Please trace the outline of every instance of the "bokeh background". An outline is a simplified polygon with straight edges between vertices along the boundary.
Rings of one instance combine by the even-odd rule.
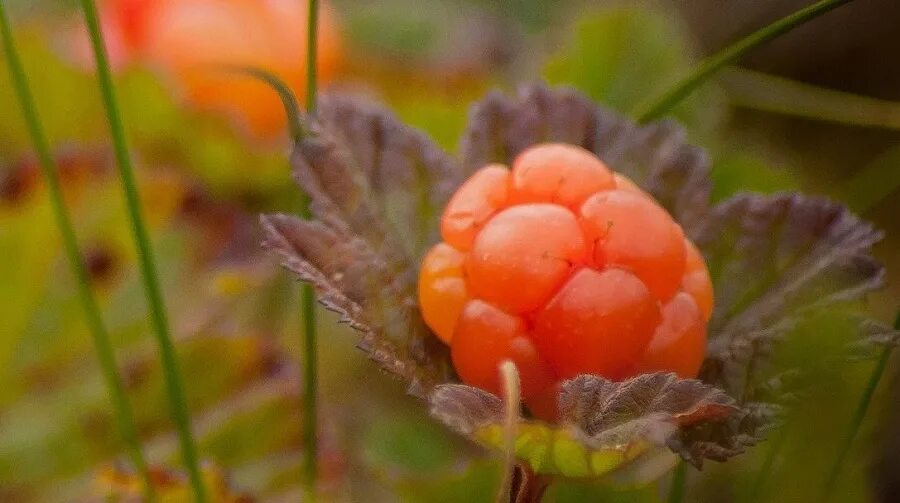
[[[234,486],[265,501],[294,501],[300,497],[301,428],[298,367],[300,323],[296,285],[259,248],[257,213],[298,209],[287,161],[288,144],[276,98],[263,85],[232,75],[196,71],[196,54],[217,57],[217,49],[278,74],[300,91],[305,57],[303,19],[291,13],[261,21],[251,7],[238,15],[245,23],[189,20],[193,31],[175,29],[148,42],[108,18],[107,28],[129,138],[156,250],[202,456],[228,473]],[[807,3],[803,0],[575,1],[527,0],[331,0],[324,5],[322,88],[354,93],[382,103],[449,149],[455,149],[470,104],[490,89],[514,90],[520,84],[541,80],[574,87],[610,107],[631,115],[686,73],[703,56]],[[900,37],[900,4],[894,0],[857,0],[769,44],[698,91],[674,111],[694,142],[710,152],[716,200],[740,191],[800,190],[841,200],[887,231],[875,254],[888,265],[888,287],[866,303],[874,317],[890,323],[900,298],[900,197]],[[96,501],[121,455],[121,446],[43,185],[5,68],[0,85],[0,502]],[[150,458],[153,463],[178,465],[176,441],[168,415],[102,107],[75,0],[7,0],[20,50],[61,170],[64,188]],[[499,462],[430,420],[424,407],[354,349],[354,335],[328,314],[321,317],[322,487],[328,501],[490,501],[499,479]],[[688,501],[815,501],[874,363],[835,359],[847,330],[823,317],[799,329],[775,354],[776,366],[802,365],[806,384],[771,440],[724,464],[711,463],[688,476]],[[892,364],[836,487],[832,502],[900,501],[900,393]],[[666,479],[643,488],[614,488],[586,481],[555,484],[547,501],[655,502],[664,500]],[[767,457],[774,461],[765,479],[759,477]]]

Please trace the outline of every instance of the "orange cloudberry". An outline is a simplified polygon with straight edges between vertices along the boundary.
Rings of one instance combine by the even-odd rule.
[[[501,392],[498,365],[505,360],[514,361],[521,375],[523,399],[535,415],[553,420],[557,383],[580,374],[594,374],[618,381],[644,372],[671,371],[685,378],[696,377],[705,353],[707,320],[711,317],[713,290],[703,257],[664,208],[628,178],[612,171],[591,152],[569,144],[539,144],[524,151],[514,161],[511,169],[495,164],[482,168],[460,187],[445,209],[441,223],[442,243],[437,244],[424,258],[419,279],[419,299],[424,319],[437,336],[451,347],[452,361],[463,382],[496,393]]]

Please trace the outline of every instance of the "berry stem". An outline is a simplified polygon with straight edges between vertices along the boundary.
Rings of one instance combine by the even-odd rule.
[[[304,352],[303,367],[304,386],[303,399],[303,426],[305,447],[303,469],[305,500],[311,502],[316,500],[316,485],[318,470],[317,462],[318,452],[317,434],[318,430],[317,423],[318,408],[317,399],[317,348],[315,294],[311,285],[304,283],[301,287],[301,310],[303,323],[302,332]],[[317,89],[318,0],[308,0],[306,74],[306,111],[312,118],[316,115]],[[301,203],[301,215],[305,218],[311,217],[309,197],[304,194]]]
[[[11,24],[5,10],[4,2],[0,0],[0,34],[13,86],[46,183],[55,220],[61,234],[63,245],[72,273],[76,280],[77,291],[87,326],[92,338],[113,409],[116,422],[124,441],[132,463],[142,480],[144,497],[148,501],[155,501],[155,495],[147,465],[137,433],[132,409],[128,401],[116,364],[114,351],[96,298],[91,289],[90,277],[78,246],[76,234],[62,192],[56,164],[53,158],[49,144],[38,115],[36,104],[19,54],[13,39]]]
[[[153,330],[159,350],[169,404],[178,435],[183,461],[187,468],[196,501],[202,503],[207,500],[202,480],[179,368],[159,282],[157,268],[148,232],[141,210],[139,193],[128,149],[124,126],[118,104],[110,66],[95,1],[91,0],[80,0],[90,36],[102,98],[108,121],[118,168],[130,221],[146,297],[149,305]]]
[[[750,51],[815,18],[847,3],[853,0],[821,0],[774,22],[723,49],[702,61],[696,69],[645,108],[638,116],[638,122],[645,123],[660,118],[724,67],[737,61]]]
[[[835,459],[824,486],[823,501],[827,500],[832,493],[835,484],[843,468],[844,463],[865,418],[875,392],[884,374],[892,354],[893,347],[887,345],[883,350],[872,372],[855,411],[850,428],[843,440],[838,455]],[[894,325],[894,329],[900,330],[900,312],[898,312]]]

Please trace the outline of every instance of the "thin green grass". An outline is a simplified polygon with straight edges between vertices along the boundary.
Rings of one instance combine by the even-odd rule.
[[[698,67],[668,91],[652,102],[638,115],[638,122],[645,123],[660,118],[720,70],[738,60],[753,49],[764,44],[796,27],[847,3],[853,0],[823,0],[793,13],[771,24],[730,45],[702,61]]]
[[[787,424],[781,424],[779,434],[769,440],[769,448],[750,489],[748,501],[753,502],[761,500],[767,485],[774,466],[787,442],[789,425]]]
[[[180,445],[183,461],[187,469],[196,501],[203,503],[207,500],[191,428],[182,381],[159,282],[156,264],[148,233],[140,207],[140,199],[117,100],[109,62],[94,0],[81,0],[94,54],[101,93],[111,133],[117,165],[123,188],[134,240],[138,251],[137,255],[145,292],[150,310],[150,316],[160,353],[167,394]]]
[[[98,303],[91,289],[90,278],[80,251],[71,218],[65,205],[57,169],[48,141],[43,129],[21,59],[13,39],[11,24],[5,10],[4,2],[0,0],[0,34],[13,86],[46,183],[55,220],[62,237],[64,251],[67,256],[72,273],[76,280],[77,292],[95,348],[112,406],[116,422],[125,443],[130,460],[142,480],[145,500],[155,501],[153,486],[136,429],[134,417],[120,378],[108,332],[104,323]]]
[[[833,492],[834,487],[843,469],[845,461],[858,434],[867,413],[873,397],[883,376],[892,355],[893,347],[885,346],[867,383],[856,409],[849,429],[841,444],[838,454],[829,473],[824,486],[823,501],[827,501]],[[898,312],[894,324],[894,329],[900,330],[900,312]]]
[[[318,0],[308,0],[308,12],[306,73],[307,77],[306,82],[306,108],[309,114],[315,115],[318,85],[317,72],[318,25],[319,9]]]
[[[777,76],[745,69],[731,67],[723,72],[719,81],[728,96],[728,100],[732,106],[851,126],[900,130],[900,102],[879,99],[817,86]]]
[[[667,499],[667,503],[680,503],[684,500],[685,488],[687,473],[687,465],[683,460],[679,460],[672,474],[669,491]]]
[[[317,393],[317,347],[315,294],[311,285],[305,284],[301,286],[301,310],[303,325],[303,333],[304,359],[303,364],[304,390],[303,394],[304,440],[305,445],[303,471],[306,501],[315,501],[318,470],[317,460],[318,456],[317,419],[318,412]],[[314,117],[316,113],[317,93],[317,58],[318,36],[318,0],[308,0],[306,76],[306,110],[309,115]],[[309,198],[304,195],[300,212],[305,219],[310,217]]]

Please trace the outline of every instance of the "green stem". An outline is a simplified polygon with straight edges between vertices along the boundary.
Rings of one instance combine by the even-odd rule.
[[[304,390],[303,394],[304,428],[304,482],[306,501],[315,501],[317,496],[318,454],[318,434],[317,373],[317,348],[315,294],[311,285],[305,284],[301,287],[301,310],[303,322],[304,359],[303,364]],[[306,83],[306,110],[311,117],[316,114],[317,92],[318,5],[318,0],[308,0],[307,32]],[[311,217],[308,197],[304,196],[301,209],[302,217],[307,218]]]
[[[638,116],[639,123],[645,123],[661,117],[722,68],[738,60],[751,50],[766,43],[798,26],[853,0],[822,0],[793,13],[771,24],[732,44],[704,60],[694,71],[647,107]]]
[[[780,434],[771,440],[771,444],[765,458],[755,479],[749,495],[748,501],[753,502],[759,501],[767,484],[776,460],[778,459],[787,440],[787,436],[788,424],[782,424]]]
[[[154,331],[159,348],[168,399],[178,435],[183,461],[187,468],[196,501],[205,502],[206,498],[190,423],[182,381],[159,282],[157,269],[149,236],[141,211],[139,194],[132,164],[128,151],[124,128],[119,109],[107,54],[94,0],[81,0],[96,62],[99,84],[113,142],[115,155],[129,214],[133,235],[138,251],[137,255]]]
[[[830,471],[824,487],[823,501],[828,499],[843,468],[844,463],[865,418],[875,392],[888,365],[893,348],[888,346],[883,349],[855,411],[850,428],[842,443],[838,454]],[[900,330],[900,313],[899,311],[894,324],[895,329]]]
[[[65,204],[58,176],[58,169],[51,154],[50,146],[39,119],[35,101],[30,89],[22,62],[14,42],[10,21],[5,10],[4,2],[0,0],[0,34],[13,86],[30,136],[39,160],[39,164],[46,181],[54,218],[62,236],[63,245],[72,273],[76,280],[78,295],[94,345],[113,408],[116,421],[132,463],[142,480],[145,500],[155,501],[154,490],[138,436],[132,411],[119,375],[111,342],[97,301],[91,289],[90,278],[79,249],[72,221]]]
[[[667,500],[668,503],[681,503],[684,498],[687,469],[687,464],[683,461],[679,460],[673,472],[671,480],[669,492]]]
[[[317,61],[318,39],[318,21],[319,9],[318,0],[308,0],[307,35],[306,82],[306,108],[309,114],[315,114],[317,95]]]

